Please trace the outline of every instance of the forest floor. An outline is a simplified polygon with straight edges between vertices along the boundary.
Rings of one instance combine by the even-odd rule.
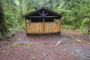
[[[1,41],[3,44],[3,46],[1,46],[0,51],[0,60],[90,60],[90,41],[87,37],[86,35],[81,35],[81,34],[74,31],[74,30],[69,29],[67,30],[63,30],[61,34],[61,35],[45,36],[41,36],[41,37],[39,36],[35,37],[37,36],[33,37],[27,37],[24,31],[10,31],[16,33],[14,34],[16,35],[12,36],[10,41],[4,41],[6,40]]]

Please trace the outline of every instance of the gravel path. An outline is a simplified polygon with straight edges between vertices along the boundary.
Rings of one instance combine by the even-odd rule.
[[[25,34],[25,32],[17,31],[12,31],[15,32],[15,37],[13,38],[17,40],[14,42],[9,46],[5,46],[1,48],[2,50],[0,52],[0,60],[90,60],[90,45],[86,43],[85,44],[82,40],[82,42],[78,42],[77,39],[73,38],[72,36],[66,35],[63,33],[61,35],[53,36],[43,36],[39,37],[41,36],[35,37],[27,37]]]

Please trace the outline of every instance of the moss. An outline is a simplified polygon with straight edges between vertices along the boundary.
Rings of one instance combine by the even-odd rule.
[[[77,42],[81,43],[82,41],[78,39],[77,38]]]
[[[3,45],[0,41],[0,47],[3,46]]]
[[[22,45],[28,45],[39,44],[43,44],[41,43],[24,43],[18,44],[20,43],[16,44],[11,44],[11,46],[15,46]]]

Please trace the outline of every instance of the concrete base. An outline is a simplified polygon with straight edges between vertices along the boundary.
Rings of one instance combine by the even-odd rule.
[[[53,35],[60,35],[62,33],[60,32],[56,32],[54,33],[42,33],[40,34],[36,33],[38,34],[34,33],[26,33],[27,36],[42,36]]]

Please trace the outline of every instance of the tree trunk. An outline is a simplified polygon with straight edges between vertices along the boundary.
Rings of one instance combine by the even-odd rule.
[[[0,1],[0,34],[1,36],[5,36],[8,31],[6,24],[6,22],[4,16],[2,5],[1,0]]]

